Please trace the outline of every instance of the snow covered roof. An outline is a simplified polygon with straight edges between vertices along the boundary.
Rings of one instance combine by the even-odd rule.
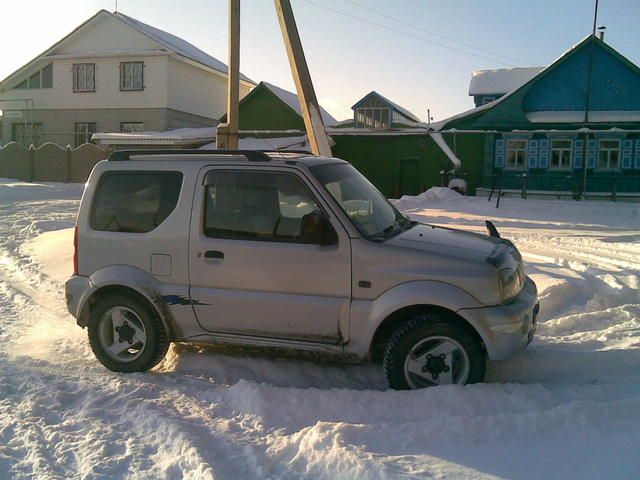
[[[167,131],[148,131],[132,133],[94,133],[91,139],[103,145],[141,144],[154,145],[172,145],[189,144],[205,142],[209,142],[216,139],[216,127],[206,127],[204,128],[185,128]]]
[[[144,23],[138,20],[118,12],[112,13],[106,12],[160,44],[170,51],[220,72],[227,74],[228,70],[227,65],[186,41],[174,35]],[[252,80],[240,73],[241,79],[247,82],[256,84]]]
[[[101,17],[108,16],[121,22],[155,42],[163,49],[178,56],[224,74],[228,73],[227,65],[186,41],[174,35],[144,23],[138,20],[118,12],[113,13],[103,9],[99,11],[42,53],[0,81],[1,86],[26,69],[50,54],[66,41]],[[254,85],[257,83],[240,73],[241,81]],[[132,53],[132,51],[122,52],[113,51],[109,53]]]
[[[524,67],[520,68],[501,69],[487,70],[479,70],[473,71],[469,89],[469,95],[474,96],[478,95],[501,94],[507,93],[523,85],[540,73],[546,67]]]
[[[382,95],[375,91],[372,91],[352,106],[352,110],[356,108],[364,101],[370,97],[374,95],[390,105],[394,109],[403,115],[416,123],[420,123],[421,121],[417,116],[405,108],[390,100],[386,97]]]
[[[238,149],[243,150],[310,150],[310,146],[307,135],[299,135],[297,136],[273,137],[248,137],[240,138]],[[216,150],[216,141],[200,147],[203,150]],[[329,141],[331,146],[336,144],[329,136]]]
[[[283,89],[270,83],[262,81],[261,84],[270,91],[302,117],[302,111],[300,102],[298,96],[294,93]],[[333,117],[324,109],[320,106],[323,121],[326,126],[332,126],[338,124],[337,120]]]

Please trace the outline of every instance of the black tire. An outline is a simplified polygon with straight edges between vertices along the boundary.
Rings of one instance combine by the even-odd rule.
[[[164,326],[158,314],[147,302],[132,295],[117,293],[98,300],[91,310],[88,326],[88,335],[91,347],[98,360],[108,369],[115,372],[137,372],[149,370],[158,364],[166,354],[170,343]],[[146,336],[146,342],[138,357],[131,361],[119,361],[108,354],[99,337],[100,323],[104,315],[115,307],[124,307],[133,311],[144,325]]]
[[[468,373],[464,381],[454,383],[468,384],[482,382],[484,378],[486,369],[486,358],[482,347],[474,332],[459,320],[455,318],[449,318],[445,315],[440,313],[427,313],[410,318],[399,327],[388,340],[383,359],[383,367],[386,379],[390,387],[397,390],[407,390],[417,388],[423,388],[430,385],[417,386],[410,384],[405,375],[405,362],[409,354],[415,346],[431,337],[446,337],[457,343],[465,351],[468,361]]]

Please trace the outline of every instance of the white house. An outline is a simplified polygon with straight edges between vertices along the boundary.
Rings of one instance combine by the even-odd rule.
[[[123,14],[101,10],[57,43],[0,82],[0,108],[1,112],[0,145],[15,141],[27,145],[50,141],[63,145],[77,145],[87,142],[93,132],[133,132],[147,130],[161,131],[176,128],[215,126],[226,110],[227,66],[186,41]],[[256,83],[241,75],[240,97],[246,95]]]

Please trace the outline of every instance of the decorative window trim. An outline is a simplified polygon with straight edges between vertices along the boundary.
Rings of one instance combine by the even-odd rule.
[[[509,170],[518,171],[526,170],[528,165],[528,156],[529,140],[526,138],[506,138],[505,147],[505,170]],[[510,150],[516,152],[516,161],[515,165],[509,165],[509,156]],[[524,146],[517,148],[510,148],[510,142],[523,142]],[[519,151],[522,155],[517,155]]]
[[[595,169],[601,171],[616,171],[621,169],[622,153],[622,143],[620,138],[599,138],[597,141],[597,151],[596,164]],[[610,153],[607,156],[607,167],[601,167],[600,160],[601,152],[605,152],[605,151]],[[611,157],[610,152],[617,152],[617,167],[610,167],[611,161]],[[608,147],[603,150],[602,143],[605,142],[617,142],[617,149]]]
[[[573,151],[574,147],[573,143],[573,139],[567,138],[560,138],[556,137],[554,138],[550,138],[549,155],[549,170],[556,171],[570,171],[573,167]],[[553,155],[554,151],[559,151],[564,153],[568,152],[569,156],[567,164],[565,165],[562,164],[562,160],[563,156],[560,156],[560,166],[553,166]],[[554,147],[554,142],[561,142],[569,142],[569,147]]]

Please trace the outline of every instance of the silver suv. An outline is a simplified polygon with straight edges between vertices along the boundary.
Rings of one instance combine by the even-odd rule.
[[[124,373],[151,369],[164,357],[170,342],[197,342],[313,352],[345,361],[381,360],[389,386],[399,390],[454,383],[461,384],[483,381],[487,360],[502,360],[525,348],[534,336],[538,306],[536,284],[524,274],[522,258],[516,248],[491,228],[488,236],[413,222],[395,209],[371,183],[346,161],[300,153],[248,151],[117,151],[94,168],[87,183],[77,219],[73,276],[66,284],[67,307],[81,327],[88,327],[89,342],[98,360],[108,369]]]

